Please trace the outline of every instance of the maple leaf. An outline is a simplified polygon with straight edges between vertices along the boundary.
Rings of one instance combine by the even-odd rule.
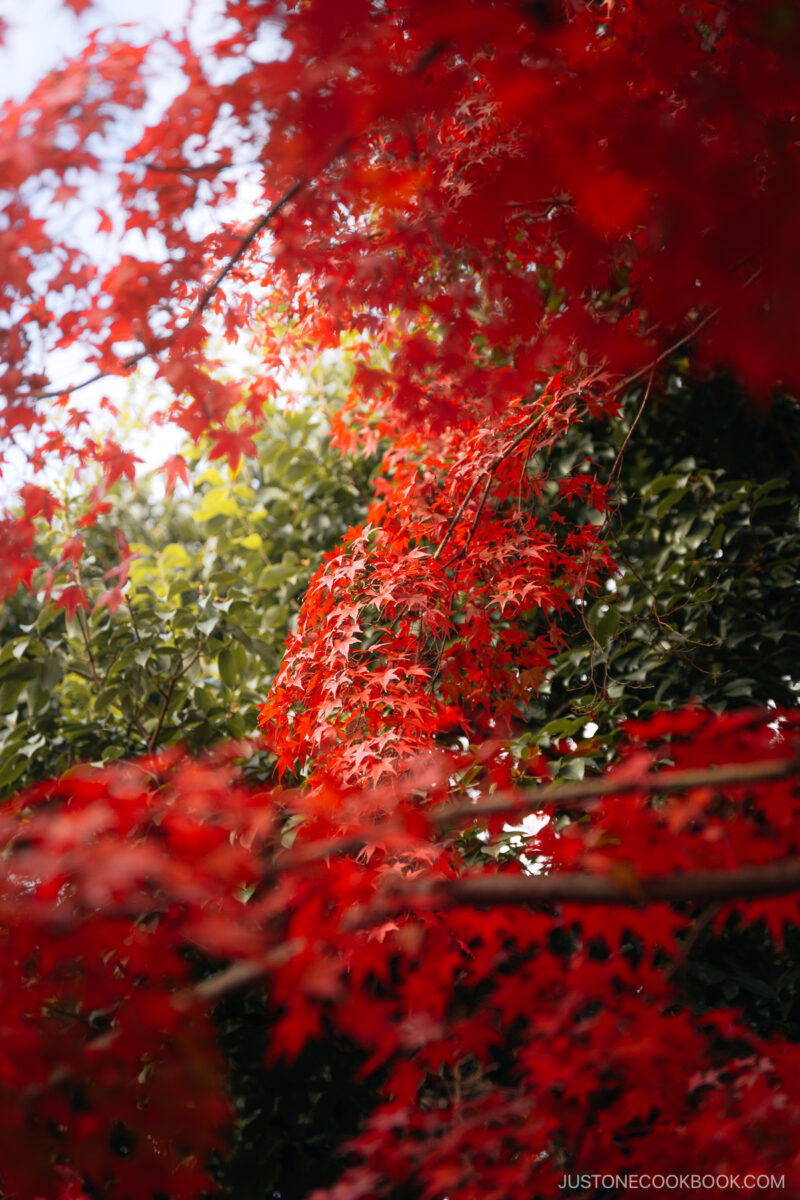
[[[22,499],[26,518],[30,521],[41,515],[50,525],[55,512],[63,509],[63,503],[59,500],[47,489],[27,482],[19,491]]]
[[[4,600],[13,595],[20,583],[30,589],[33,572],[38,562],[32,553],[33,543],[33,529],[29,521],[19,521],[6,517],[0,517],[0,537],[2,541],[3,551],[0,557],[0,599]]]
[[[55,609],[65,608],[68,620],[73,620],[78,609],[91,610],[91,604],[85,591],[79,584],[69,584],[63,588],[55,601]]]
[[[576,499],[581,500],[586,493],[590,481],[584,476],[578,474],[573,476],[564,478],[559,485],[559,493],[570,502]]]
[[[89,416],[85,411],[73,409],[69,414],[67,418],[67,424],[69,428],[76,430],[80,429],[84,424],[89,425]]]
[[[256,456],[257,451],[253,438],[254,428],[250,428],[238,430],[223,429],[210,431],[210,436],[212,443],[212,448],[209,453],[209,458],[213,460],[225,457],[232,471],[236,472],[243,456]]]
[[[332,644],[331,653],[331,657],[340,657],[348,658],[351,645],[361,640],[358,631],[358,627],[354,627],[349,630],[347,630],[338,634]]]
[[[396,668],[388,667],[381,671],[375,671],[372,676],[373,680],[381,689],[385,689],[390,682],[394,680],[398,680],[402,677]]]
[[[135,464],[143,462],[143,460],[131,452],[124,451],[115,440],[108,437],[96,456],[103,469],[106,486],[110,487],[121,478],[126,478],[130,484],[135,481]]]
[[[112,510],[112,506],[108,501],[98,500],[92,504],[85,514],[80,517],[77,523],[80,528],[88,528],[95,524],[100,516],[106,514]]]
[[[113,616],[124,601],[124,594],[121,589],[121,585],[115,585],[100,594],[94,605],[94,611],[107,607]]]
[[[84,552],[85,546],[83,538],[79,535],[74,535],[62,542],[61,551],[60,562],[70,561],[76,565],[80,562]]]
[[[179,478],[185,485],[189,485],[189,471],[187,462],[181,454],[176,454],[169,457],[158,470],[166,475],[165,489],[167,497],[171,495]]]
[[[114,532],[120,555],[120,562],[106,571],[103,577],[107,580],[116,576],[119,588],[123,587],[128,579],[131,564],[139,556],[139,552],[131,550],[122,530],[116,528]]]

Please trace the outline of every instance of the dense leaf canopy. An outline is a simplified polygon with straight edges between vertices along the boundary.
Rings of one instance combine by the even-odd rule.
[[[617,1194],[644,1173],[669,1194],[763,1192],[772,1178],[800,1188],[799,911],[798,523],[797,218],[800,15],[795,3],[385,0],[218,2],[224,21],[141,45],[134,34],[93,34],[77,57],[0,114],[0,343],[0,443],[14,495],[2,522],[0,645],[0,946],[0,1180],[4,1194],[40,1199],[201,1197],[217,1184],[236,1197],[325,1191],[332,1200],[527,1200],[559,1194]],[[143,370],[162,399],[152,425],[177,424],[188,444],[164,463],[164,484],[136,482],[137,457],[112,419],[111,378]]]

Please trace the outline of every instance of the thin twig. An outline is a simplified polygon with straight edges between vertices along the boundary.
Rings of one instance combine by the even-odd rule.
[[[625,390],[633,383],[654,371],[658,365],[695,337],[699,331],[712,321],[719,314],[722,306],[718,306],[697,323],[692,329],[643,367],[634,372],[612,387],[611,394]]]
[[[182,332],[202,314],[226,278],[263,231],[282,210],[305,189],[309,181],[306,177],[300,177],[266,212],[253,223],[247,233],[241,240],[237,248],[201,294],[183,328],[177,332]],[[340,144],[323,169],[326,169],[341,156],[349,140]]]
[[[146,728],[140,719],[134,715],[126,714],[119,704],[115,706],[121,714],[128,722],[140,735],[146,748],[150,751],[149,736]]]
[[[517,505],[518,513],[521,513],[522,505],[522,498],[523,482],[526,477],[528,465],[531,456],[534,440],[532,436],[529,442],[520,472],[518,488]]]
[[[487,473],[486,481],[483,492],[476,509],[471,525],[464,543],[458,551],[443,565],[443,569],[452,565],[461,558],[465,557],[467,553],[487,500],[492,481],[492,475]]]
[[[92,679],[99,692],[103,690],[103,682],[101,681],[97,672],[95,660],[91,648],[86,617],[82,608],[78,607],[76,610],[77,618],[77,623],[80,630],[85,647]]]
[[[482,476],[480,473],[473,480],[464,498],[456,511],[453,515],[443,536],[436,550],[433,555],[433,560],[438,560],[451,535],[462,515]]]
[[[131,602],[129,593],[125,598],[126,603],[129,613],[136,642],[140,647],[144,648]],[[143,668],[148,679],[152,679],[152,674],[145,658]],[[159,683],[156,686],[163,696],[165,691]]]
[[[677,350],[692,340],[703,328],[717,317],[722,309],[723,305],[719,305],[707,314],[689,331],[647,364],[612,387],[611,394],[624,390],[634,382],[655,370],[658,365],[673,354]],[[751,273],[738,290],[743,291],[759,278],[764,271],[761,267]]]
[[[89,378],[69,387],[34,393],[36,399],[48,399],[74,393],[120,371],[129,371],[147,357],[158,357],[170,348],[174,343],[203,313],[225,279],[265,228],[310,182],[304,177],[299,179],[263,214],[254,222],[212,281],[205,287],[185,322],[170,335],[121,361],[116,370],[108,369],[99,371]],[[340,147],[336,154],[337,159],[342,152]],[[334,158],[325,167],[330,166]]]
[[[511,441],[505,449],[494,457],[488,466],[478,473],[473,480],[464,498],[453,515],[441,540],[433,556],[434,560],[438,560],[460,519],[481,479],[488,477],[488,482],[491,482],[491,475],[504,460],[509,457],[526,437],[532,437],[545,415],[540,413],[536,418],[522,429]],[[482,509],[484,501],[479,505]]]
[[[643,413],[649,398],[654,376],[655,368],[655,363],[651,368],[647,385],[640,405],[631,424],[615,459],[608,477],[608,484],[610,485],[621,468],[624,454],[632,435]]]
[[[185,665],[182,661],[180,669],[171,677],[168,685],[163,694],[163,702],[158,717],[156,726],[148,741],[148,752],[153,753],[156,748],[176,685],[180,679],[191,667],[197,660],[202,652],[204,643],[202,639],[195,652]]]
[[[721,908],[719,902],[714,902],[705,909],[693,923],[685,940],[681,945],[679,955],[666,972],[666,978],[671,981],[685,975],[689,957],[696,944],[702,935],[715,918]]]

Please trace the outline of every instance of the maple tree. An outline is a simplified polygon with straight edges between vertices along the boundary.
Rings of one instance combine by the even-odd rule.
[[[799,19],[795,4],[522,2],[227,3],[215,43],[177,36],[145,47],[94,35],[76,59],[2,112],[3,303],[0,436],[28,461],[18,500],[3,519],[2,594],[15,606],[36,589],[43,624],[0,658],[9,728],[37,716],[50,623],[81,638],[96,687],[91,630],[107,632],[147,675],[131,599],[143,580],[124,530],[105,527],[111,566],[84,554],[137,461],[112,432],[98,435],[80,397],[87,385],[149,362],[171,396],[161,413],[234,471],[253,453],[279,387],[325,351],[345,366],[348,392],[330,419],[341,452],[379,457],[368,508],[314,571],[260,717],[262,736],[191,758],[166,713],[229,600],[233,581],[214,576],[211,598],[186,600],[197,644],[172,662],[155,712],[102,685],[142,740],[144,759],[74,768],[17,792],[2,813],[3,1056],[0,1065],[0,1172],[5,1193],[34,1197],[201,1195],[234,1118],[213,1013],[242,992],[261,1007],[267,1061],[293,1063],[315,1042],[343,1047],[373,1091],[330,1196],[521,1197],[558,1195],[564,1173],[711,1174],[720,1195],[771,1172],[798,1186],[798,1051],[790,1021],[762,1020],[736,997],[743,970],[698,982],[691,954],[704,945],[706,967],[757,941],[772,964],[795,942],[799,913],[796,664],[786,645],[796,584],[796,212]],[[130,134],[160,60],[182,76],[179,96]],[[255,346],[261,366],[253,378],[233,378],[210,348],[218,334]],[[91,485],[83,498],[53,494],[54,463],[74,464]],[[748,433],[749,460],[738,479],[718,424]],[[105,266],[77,232],[80,206],[95,211]],[[235,681],[243,639],[216,647],[221,682]],[[229,218],[247,200],[240,173],[259,194],[250,224]],[[184,456],[165,463],[167,488],[189,476]],[[83,356],[85,375],[62,379],[63,354]]]

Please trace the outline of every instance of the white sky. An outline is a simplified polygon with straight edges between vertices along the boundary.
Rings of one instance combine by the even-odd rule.
[[[21,102],[38,80],[62,61],[80,51],[87,35],[95,29],[115,27],[123,37],[138,43],[151,40],[164,32],[180,32],[190,18],[192,36],[202,42],[210,38],[214,24],[218,24],[219,0],[97,0],[77,18],[61,0],[0,0],[0,15],[9,25],[5,44],[0,47],[0,104],[7,99]],[[174,427],[127,428],[124,438],[108,415],[99,411],[100,401],[107,396],[114,404],[145,413],[151,407],[163,407],[169,398],[165,385],[152,383],[153,367],[145,361],[137,379],[108,378],[75,394],[76,407],[92,412],[94,432],[104,431],[118,435],[125,449],[133,450],[143,461],[139,473],[158,466],[181,446],[186,434]],[[55,384],[75,383],[88,374],[77,348],[51,359],[50,367]],[[28,473],[21,453],[16,461],[12,456],[0,473],[0,506],[6,503]],[[176,93],[169,79],[164,78],[164,101]],[[102,255],[102,243],[98,239],[98,256]],[[246,364],[236,361],[237,369]]]
[[[176,31],[181,28],[189,12],[190,0],[97,0],[78,17],[65,8],[62,0],[0,0],[0,15],[10,26],[5,46],[0,48],[0,100],[10,97],[18,101],[23,99],[37,81],[62,60],[80,49],[85,36],[95,28],[125,23],[141,31],[137,39],[151,37],[165,30]],[[192,6],[197,10],[209,9],[209,1]]]

